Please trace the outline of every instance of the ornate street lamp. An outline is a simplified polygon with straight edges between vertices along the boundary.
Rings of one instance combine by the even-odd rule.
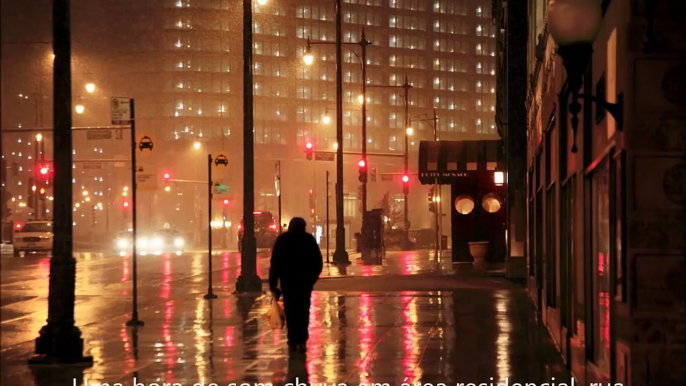
[[[615,119],[619,130],[623,130],[623,96],[619,93],[616,103],[610,103],[606,101],[604,96],[594,95],[587,90],[585,94],[579,94],[584,73],[593,52],[593,44],[598,34],[603,19],[601,5],[598,0],[552,0],[548,6],[548,28],[553,39],[558,46],[557,53],[562,59],[567,73],[569,87],[572,93],[572,100],[568,107],[572,117],[571,121],[574,138],[572,152],[577,152],[576,135],[579,120],[578,113],[582,110],[578,98],[587,99],[606,109]]]

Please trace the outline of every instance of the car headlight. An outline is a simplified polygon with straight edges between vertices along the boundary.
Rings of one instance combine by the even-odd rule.
[[[163,246],[163,240],[160,238],[154,238],[152,241],[152,245],[155,247],[159,247]]]
[[[117,243],[118,248],[123,249],[128,247],[129,245],[128,241],[125,239],[119,239],[118,238]]]
[[[147,245],[148,243],[146,238],[141,238],[137,240],[137,246],[140,247],[147,247]]]
[[[177,247],[182,247],[184,244],[184,240],[181,238],[176,238],[174,241],[174,245]]]

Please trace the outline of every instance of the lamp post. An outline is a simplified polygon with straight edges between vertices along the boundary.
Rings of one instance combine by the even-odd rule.
[[[405,137],[404,171],[404,176],[409,176],[409,137],[412,133],[410,132],[409,103],[409,91],[413,86],[409,83],[407,75],[405,75],[404,84],[397,86],[391,86],[371,85],[368,87],[387,88],[402,88],[404,91],[404,117]],[[409,237],[409,209],[408,204],[409,188],[409,184],[404,184],[404,244],[404,249],[406,250],[410,248]]]
[[[605,96],[593,95],[588,91],[584,94],[579,94],[584,73],[593,54],[593,43],[599,31],[603,16],[600,2],[593,0],[554,0],[549,3],[548,14],[548,25],[551,35],[558,47],[556,52],[562,59],[567,73],[569,88],[572,94],[572,100],[568,107],[572,115],[571,121],[573,133],[573,138],[572,152],[577,152],[576,135],[579,121],[578,113],[582,110],[578,98],[587,99],[606,109],[615,118],[619,131],[623,129],[623,94],[616,95],[617,103],[612,103],[605,100]]]
[[[310,50],[312,45],[336,45],[336,91],[337,125],[336,129],[337,139],[337,171],[336,194],[336,219],[337,223],[336,236],[336,247],[333,258],[335,263],[346,264],[350,263],[347,251],[345,249],[345,235],[343,205],[343,144],[342,89],[342,71],[341,50],[344,45],[360,45],[362,54],[360,58],[354,51],[353,54],[361,61],[362,71],[362,156],[366,161],[366,147],[367,143],[366,126],[367,122],[366,111],[366,47],[372,43],[366,40],[364,29],[362,29],[361,40],[356,43],[341,43],[341,16],[340,12],[341,0],[335,0],[336,32],[336,42],[312,42],[308,37],[306,51],[302,59],[306,65],[311,65],[315,59]],[[366,177],[362,182],[362,212],[366,214],[367,202],[367,182]]]
[[[79,328],[75,326],[74,316],[76,261],[73,256],[72,189],[71,83],[70,8],[70,0],[53,0],[53,50],[55,54],[54,67],[54,136],[54,212],[53,231],[54,237],[50,269],[47,325],[42,327],[35,342],[35,351],[37,355],[29,360],[29,364],[60,364],[69,363],[92,364],[92,357],[83,356],[83,341]]]
[[[253,111],[253,72],[252,5],[252,0],[243,0],[243,169],[244,175],[243,198],[243,221],[244,231],[241,250],[241,273],[237,280],[236,287],[236,292],[261,292],[262,284],[256,270],[256,240],[254,230],[254,139],[253,126],[254,122]],[[262,6],[265,1],[259,0]]]

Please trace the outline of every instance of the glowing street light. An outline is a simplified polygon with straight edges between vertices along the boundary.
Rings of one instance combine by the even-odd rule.
[[[88,196],[89,194],[90,193],[86,190],[83,190],[82,193],[83,196]]]
[[[327,114],[325,114],[322,118],[322,122],[327,125],[331,122],[331,117]]]
[[[259,5],[263,5],[262,6],[267,4],[267,0],[257,0],[257,2]]]
[[[85,108],[83,105],[80,104],[75,106],[75,110],[77,114],[82,114],[84,112]]]
[[[414,131],[412,127],[408,127],[407,129],[406,127],[406,133],[408,136],[412,136]]]
[[[37,133],[39,134],[36,134],[36,141],[38,142],[42,141],[43,137],[41,133]]]
[[[358,102],[361,104],[365,103],[364,102],[364,96],[360,94],[358,97]]]
[[[309,46],[309,44],[303,56],[303,60],[306,65],[308,66],[312,65],[313,61],[314,61],[314,57]]]
[[[200,149],[201,145],[202,144],[198,141],[195,141],[193,145],[194,149],[196,149],[196,150]]]
[[[87,92],[89,93],[93,93],[95,90],[95,84],[93,83],[87,83],[85,86]]]

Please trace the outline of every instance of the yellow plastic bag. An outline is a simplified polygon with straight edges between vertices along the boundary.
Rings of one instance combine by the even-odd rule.
[[[272,298],[272,302],[265,316],[268,322],[269,326],[273,329],[282,329],[285,324],[285,313],[282,302]]]

